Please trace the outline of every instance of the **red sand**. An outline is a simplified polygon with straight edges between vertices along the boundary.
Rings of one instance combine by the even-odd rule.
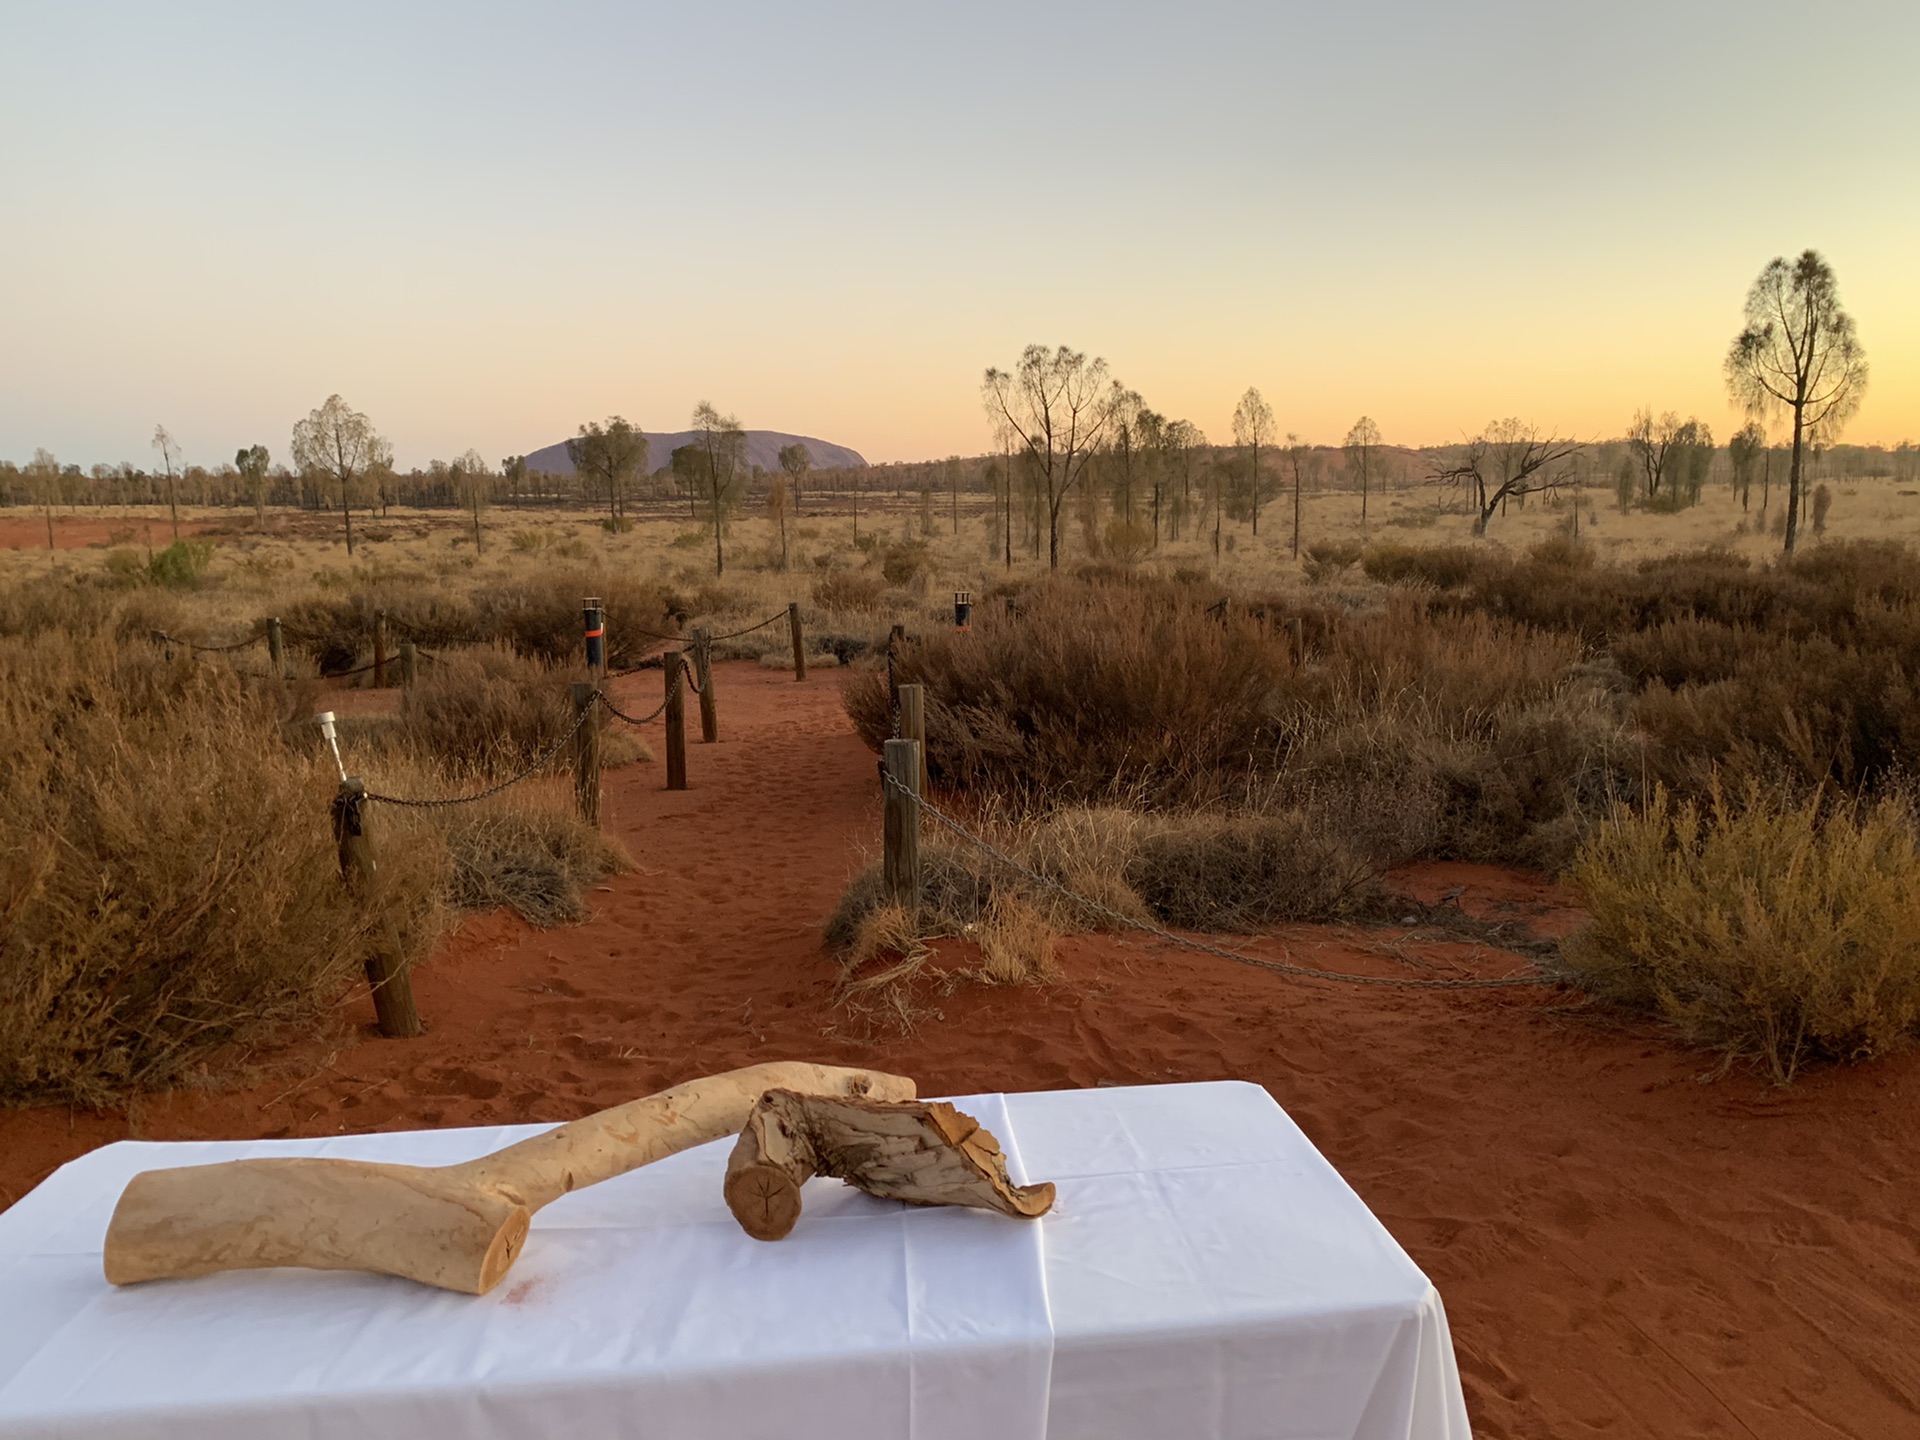
[[[798,686],[780,673],[731,664],[719,668],[722,743],[690,748],[691,791],[669,795],[652,763],[609,775],[606,815],[643,867],[609,882],[589,925],[541,933],[503,915],[469,921],[416,982],[431,1033],[416,1042],[377,1039],[364,996],[352,1001],[348,1039],[294,1050],[280,1077],[241,1091],[183,1091],[147,1101],[129,1118],[45,1109],[0,1114],[0,1202],[9,1202],[63,1160],[134,1131],[150,1138],[268,1136],[568,1118],[703,1072],[782,1055],[877,1064],[915,1075],[925,1094],[1243,1077],[1269,1088],[1442,1290],[1479,1436],[1882,1437],[1920,1432],[1920,1223],[1912,1215],[1920,1178],[1920,1056],[1813,1076],[1783,1091],[1742,1074],[1706,1081],[1709,1063],[1646,1031],[1604,1024],[1555,992],[1416,992],[1307,983],[1126,937],[1080,937],[1062,944],[1065,982],[1047,989],[959,986],[911,1036],[875,1035],[835,1006],[818,932],[845,879],[877,843],[880,811],[872,758],[849,732],[831,672]],[[1302,927],[1256,945],[1316,965],[1377,973],[1503,973],[1515,959],[1470,945],[1409,943],[1394,934]],[[1532,914],[1543,931],[1569,923],[1567,897],[1543,882],[1478,868],[1423,866],[1399,880],[1427,900],[1463,883],[1470,913]],[[651,703],[657,674],[621,681],[623,699]]]
[[[61,550],[113,545],[165,547],[173,538],[171,524],[164,512],[157,519],[137,512],[120,513],[104,518],[92,518],[55,512],[54,523],[54,547]],[[48,548],[48,533],[44,512],[0,518],[0,549],[29,550]],[[183,536],[200,534],[218,525],[217,521],[183,519],[179,528]]]

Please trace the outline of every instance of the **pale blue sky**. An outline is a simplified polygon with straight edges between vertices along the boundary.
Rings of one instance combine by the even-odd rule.
[[[1507,413],[1585,434],[1618,433],[1637,404],[1698,412],[1723,432],[1731,421],[1718,369],[1747,285],[1769,257],[1814,244],[1833,260],[1876,371],[1854,439],[1920,438],[1919,6],[1910,4],[984,5],[40,5],[0,2],[0,457],[145,462],[158,420],[206,464],[258,440],[283,459],[292,422],[336,390],[374,417],[407,465],[475,446],[491,458],[540,446],[612,411],[667,431],[707,397],[752,426],[816,433],[885,460],[984,449],[978,374],[1033,339],[1096,350],[1155,407],[1221,434],[1240,390],[1259,384],[1285,429],[1333,442],[1363,410],[1405,442],[1443,441]]]

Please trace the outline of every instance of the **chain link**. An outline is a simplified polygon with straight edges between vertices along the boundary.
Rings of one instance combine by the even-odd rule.
[[[586,705],[576,714],[573,724],[541,755],[520,773],[485,790],[470,795],[425,799],[408,798],[368,792],[365,800],[408,808],[425,809],[445,808],[473,803],[494,797],[530,777],[548,764],[577,733],[593,711],[593,705]]]
[[[666,707],[667,701],[664,697],[655,710],[645,717],[639,718],[630,715],[618,708],[604,692],[596,692],[600,703],[613,715],[631,725],[642,726],[650,723],[662,715]]]
[[[913,797],[918,806],[948,830],[982,850],[1007,867],[1079,907],[1124,928],[1144,933],[1185,949],[1299,978],[1395,988],[1439,990],[1550,987],[1558,983],[1542,975],[1520,975],[1480,979],[1427,979],[1353,974],[1258,957],[1180,935],[1154,923],[1139,920],[1074,892],[1057,881],[1036,871],[964,826],[882,770],[882,783]]]
[[[767,627],[787,617],[788,612],[784,609],[758,623],[733,632],[709,637],[709,643],[715,643],[739,637]]]
[[[193,653],[228,653],[240,650],[259,643],[263,637],[253,636],[225,645],[205,645],[189,640],[174,636],[164,631],[156,629],[150,632],[154,638],[165,643],[185,646]]]

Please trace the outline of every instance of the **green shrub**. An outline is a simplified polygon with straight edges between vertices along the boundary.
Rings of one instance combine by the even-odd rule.
[[[198,587],[211,560],[213,549],[211,544],[197,541],[177,540],[154,554],[148,564],[148,579],[155,585],[173,589],[190,589]]]
[[[1920,1029],[1920,865],[1911,810],[1895,800],[1864,806],[1782,802],[1755,785],[1735,804],[1716,792],[1703,803],[1673,800],[1662,790],[1640,814],[1622,810],[1586,845],[1574,870],[1594,920],[1563,946],[1568,977],[1606,1000],[1663,1017],[1689,1038],[1734,1058],[1754,1058],[1783,1084],[1809,1059],[1856,1061],[1902,1046]]]

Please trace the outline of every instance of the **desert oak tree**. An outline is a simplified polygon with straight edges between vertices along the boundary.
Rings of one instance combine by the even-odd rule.
[[[1805,447],[1831,443],[1858,408],[1866,387],[1869,369],[1851,317],[1841,306],[1833,270],[1819,253],[1809,248],[1792,262],[1779,257],[1768,263],[1749,291],[1745,304],[1746,325],[1731,344],[1724,367],[1731,394],[1752,418],[1785,410],[1791,421],[1791,449],[1783,549],[1791,553],[1797,540]]]
[[[568,456],[576,471],[607,487],[610,508],[609,525],[618,530],[623,520],[626,487],[634,474],[646,468],[649,450],[647,437],[636,427],[616,414],[603,426],[595,421],[580,425],[578,436],[566,442]]]
[[[1262,483],[1260,464],[1260,449],[1272,446],[1274,438],[1274,418],[1272,410],[1256,387],[1249,387],[1240,400],[1233,414],[1232,427],[1236,443],[1248,452],[1248,479],[1253,535],[1258,536]]]
[[[354,410],[336,393],[293,428],[291,450],[295,465],[338,484],[348,553],[354,553],[350,514],[351,492],[354,482],[391,459],[391,447],[375,430],[367,415]]]
[[[1003,422],[1014,432],[1024,453],[1030,457],[1047,512],[1050,568],[1059,568],[1059,515],[1063,502],[1083,473],[1114,413],[1114,397],[1121,388],[1110,379],[1106,362],[1062,345],[1050,351],[1043,345],[1028,345],[1012,372],[989,367],[983,377],[983,401],[990,418]]]

